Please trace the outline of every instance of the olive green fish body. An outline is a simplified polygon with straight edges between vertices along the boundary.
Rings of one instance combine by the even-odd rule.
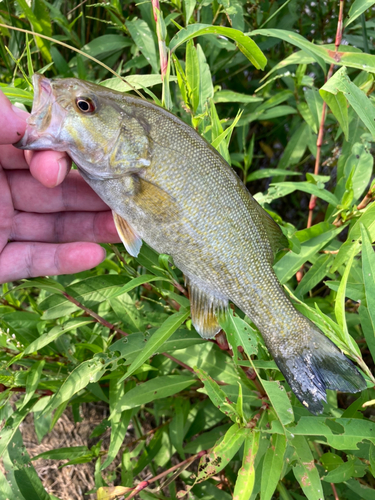
[[[36,149],[58,149],[69,153],[90,185],[113,210],[116,225],[127,249],[136,256],[143,240],[160,253],[170,254],[185,276],[190,292],[192,318],[195,328],[203,337],[210,338],[220,330],[216,315],[227,308],[228,301],[232,301],[256,324],[277,364],[300,401],[313,413],[321,412],[326,388],[354,392],[365,388],[364,380],[351,362],[313,324],[297,311],[285,295],[276,277],[272,267],[275,252],[283,240],[281,230],[251,196],[234,172],[217,151],[186,124],[167,111],[151,103],[75,79],[50,81],[37,75],[34,83],[36,94],[28,130],[19,147]]]

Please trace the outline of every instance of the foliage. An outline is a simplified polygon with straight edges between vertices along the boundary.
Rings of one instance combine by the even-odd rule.
[[[138,492],[141,498],[181,498],[188,490],[190,498],[249,499],[317,499],[366,500],[375,498],[375,432],[373,360],[375,356],[375,257],[372,244],[375,240],[375,203],[371,149],[375,140],[374,75],[375,71],[373,1],[357,0],[345,6],[344,40],[335,52],[335,42],[339,1],[305,2],[298,0],[176,0],[137,4],[115,0],[93,4],[69,1],[0,2],[0,86],[12,101],[30,106],[32,99],[30,77],[34,69],[53,77],[75,76],[126,91],[136,88],[195,127],[229,161],[260,203],[281,226],[292,248],[278,253],[274,270],[297,306],[358,364],[368,381],[368,390],[358,396],[329,393],[323,416],[314,417],[296,400],[268,353],[253,324],[238,311],[223,322],[232,352],[221,336],[216,343],[202,340],[192,327],[181,273],[144,244],[138,259],[127,255],[122,245],[105,245],[108,257],[98,268],[78,275],[29,280],[3,285],[0,305],[1,347],[1,417],[5,424],[0,433],[0,449],[8,475],[0,474],[1,489],[11,499],[50,499],[37,475],[18,429],[24,418],[32,411],[40,440],[50,431],[69,404],[78,420],[80,404],[103,400],[110,408],[111,439],[109,449],[79,447],[54,450],[43,458],[67,459],[71,465],[94,461],[97,499],[108,499]],[[321,148],[322,169],[312,174],[317,153],[317,140],[324,103],[328,105]],[[118,456],[122,456],[113,487],[105,470]],[[128,427],[139,441],[130,450],[123,443]],[[315,207],[313,225],[306,228],[310,195]],[[145,469],[151,474],[147,484],[132,481]],[[34,31],[54,40],[15,31],[3,25]],[[330,63],[335,65],[333,76],[326,81]],[[9,399],[16,391],[20,396],[15,403]],[[193,465],[195,477],[184,468]],[[110,66],[125,82],[109,72]],[[165,470],[158,481],[150,479]]]

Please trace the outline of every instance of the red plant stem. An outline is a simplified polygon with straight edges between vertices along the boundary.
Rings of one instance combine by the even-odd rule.
[[[321,147],[323,142],[324,126],[326,114],[326,109],[327,107],[326,102],[323,102],[322,115],[321,113],[320,125],[316,144],[317,148],[317,151],[314,169],[314,174],[317,175],[319,174],[320,165]],[[335,42],[335,52],[333,57],[335,58],[336,54],[338,53],[340,44],[342,39],[343,29],[343,20],[344,0],[340,0],[339,5],[339,12],[337,28]],[[310,228],[312,224],[313,211],[316,205],[316,201],[317,197],[315,195],[311,195],[309,206],[309,211],[307,224],[307,228]],[[330,79],[333,73],[334,67],[334,63],[332,63],[330,67],[327,75],[326,82]]]
[[[206,451],[202,451],[192,456],[167,470],[147,481],[143,481],[136,486],[132,492],[125,500],[130,500],[135,497],[138,493],[151,484],[161,479],[170,473],[176,470],[185,465],[189,465],[199,458],[206,454]]]
[[[335,500],[340,500],[339,496],[338,495],[337,491],[335,487],[335,484],[334,483],[330,483],[333,493]]]
[[[62,295],[68,300],[84,311],[90,316],[94,318],[97,322],[121,335],[125,336],[129,335],[128,334],[109,322],[99,315],[82,304],[73,297],[66,293],[67,292],[62,292]]]
[[[174,362],[178,364],[182,367],[186,369],[195,375],[195,373],[194,369],[176,358],[169,354],[165,352],[163,352],[162,355],[168,358]]]

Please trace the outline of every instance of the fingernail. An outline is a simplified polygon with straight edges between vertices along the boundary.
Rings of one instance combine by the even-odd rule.
[[[57,162],[59,166],[58,172],[56,180],[56,185],[59,185],[65,178],[70,168],[70,162],[65,156],[60,158]]]
[[[28,112],[22,109],[21,109],[14,105],[12,105],[12,109],[14,113],[24,119],[26,119],[31,115]]]

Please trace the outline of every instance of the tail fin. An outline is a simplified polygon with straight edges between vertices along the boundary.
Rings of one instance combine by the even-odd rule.
[[[353,363],[326,337],[311,324],[309,329],[305,333],[306,342],[302,349],[291,349],[289,343],[287,354],[283,357],[275,354],[274,359],[294,393],[302,404],[313,414],[320,414],[323,410],[322,401],[326,402],[326,389],[354,393],[366,389],[366,382]]]

